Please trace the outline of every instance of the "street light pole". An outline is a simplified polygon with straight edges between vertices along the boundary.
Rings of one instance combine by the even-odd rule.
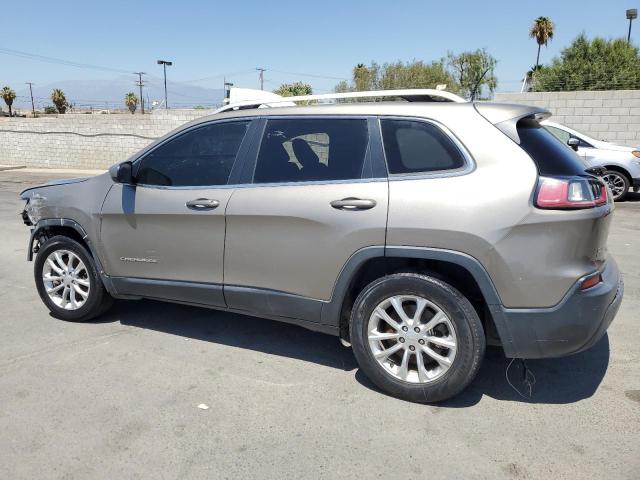
[[[629,21],[628,38],[627,40],[629,44],[630,42],[632,24],[632,21],[637,18],[637,9],[630,9],[626,10],[626,17]]]
[[[234,84],[230,82],[226,82],[225,80],[224,85],[224,93],[225,99],[224,97],[223,103],[228,103],[230,100],[230,86],[231,88]]]
[[[165,102],[165,109],[168,109],[167,95],[167,91],[166,70],[166,66],[171,66],[172,62],[171,61],[161,60],[157,60],[157,64],[159,64],[163,65],[164,81]]]

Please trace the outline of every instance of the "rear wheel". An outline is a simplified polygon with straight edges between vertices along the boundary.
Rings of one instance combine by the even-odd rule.
[[[623,200],[626,196],[628,192],[630,185],[629,179],[623,173],[613,170],[606,170],[602,178],[609,187],[611,191],[614,201],[618,201]]]
[[[485,353],[485,337],[481,322],[474,308],[463,295],[447,283],[425,275],[404,273],[383,277],[368,285],[357,298],[352,313],[350,331],[354,354],[361,368],[373,383],[389,394],[406,400],[425,403],[442,401],[458,394],[474,379]]]
[[[112,304],[112,298],[105,289],[94,262],[93,258],[83,245],[68,237],[62,236],[55,236],[46,241],[39,250],[34,265],[34,273],[37,290],[42,300],[54,317],[65,320],[81,322],[89,320],[104,313]]]

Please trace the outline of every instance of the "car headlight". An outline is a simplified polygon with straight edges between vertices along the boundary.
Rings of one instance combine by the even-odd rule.
[[[636,157],[640,158],[640,150],[634,150],[630,153]]]

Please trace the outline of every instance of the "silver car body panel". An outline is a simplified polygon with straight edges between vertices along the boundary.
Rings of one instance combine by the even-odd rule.
[[[382,180],[335,183],[307,183],[283,185],[256,185],[235,190],[227,211],[227,237],[225,253],[225,284],[271,289],[320,300],[330,300],[334,284],[342,268],[353,253],[366,246],[384,245],[387,214],[388,192],[387,179]],[[370,199],[376,202],[375,207],[368,210],[345,211],[332,208],[330,202],[348,197]]]

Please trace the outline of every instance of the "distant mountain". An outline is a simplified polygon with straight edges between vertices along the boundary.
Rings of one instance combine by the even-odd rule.
[[[132,91],[139,97],[139,88],[135,83],[138,78],[132,75],[118,77],[111,80],[63,80],[44,85],[33,85],[33,93],[36,107],[41,109],[48,105],[53,105],[50,99],[51,91],[55,88],[59,88],[64,92],[68,100],[77,108],[93,107],[94,109],[117,108],[124,108],[124,98],[126,93]],[[212,106],[221,104],[223,97],[223,89],[212,89],[184,83],[168,82],[167,86],[169,107],[182,108],[191,108],[199,105],[204,106]],[[164,99],[164,87],[162,78],[144,76],[143,96],[147,105],[155,101],[162,103]],[[14,103],[17,108],[31,108],[28,88],[15,91],[18,96]]]

